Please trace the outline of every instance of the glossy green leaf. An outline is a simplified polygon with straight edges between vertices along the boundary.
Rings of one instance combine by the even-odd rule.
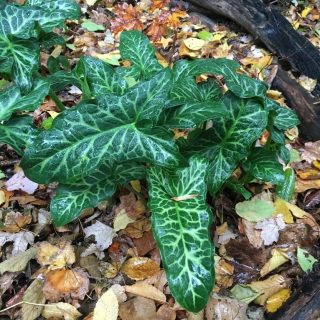
[[[146,79],[150,78],[150,77],[163,69],[163,68],[159,63],[155,55],[155,51],[148,38],[142,33],[133,29],[132,31],[123,31],[120,36],[120,51],[122,59],[129,60],[132,64],[131,69],[130,67],[131,74],[139,78]]]
[[[233,192],[241,194],[245,199],[246,200],[250,199],[252,195],[250,191],[249,191],[244,187],[242,183],[237,180],[233,178],[230,178],[226,181],[225,186],[225,187],[233,191]]]
[[[299,124],[300,122],[295,112],[292,110],[288,108],[282,107],[280,104],[268,98],[266,100],[266,110],[270,111],[271,110],[275,111],[276,115],[274,119],[274,125],[277,129],[282,130],[290,129],[291,128]]]
[[[259,97],[264,99],[265,93],[267,88],[265,84],[259,81],[238,73],[235,71],[240,66],[234,61],[222,58],[217,59],[198,59],[191,61],[182,60],[176,63],[173,69],[174,81],[174,85],[171,94],[173,101],[180,102],[190,98],[190,94],[193,94],[193,87],[189,89],[190,83],[190,78],[203,74],[222,75],[229,89],[236,95],[243,98]]]
[[[43,80],[38,80],[35,85],[33,89],[28,95],[22,96],[21,95],[19,88],[15,86],[11,86],[4,90],[0,92],[0,120],[8,120],[14,112],[21,111],[32,111],[38,108],[45,98],[49,91],[50,87],[47,81]]]
[[[293,169],[291,168],[287,168],[285,171],[284,176],[284,180],[282,184],[277,185],[276,190],[277,195],[286,201],[291,201],[295,190],[295,174]]]
[[[180,305],[189,311],[196,312],[204,308],[213,287],[214,273],[213,246],[208,232],[211,224],[211,213],[206,203],[206,189],[205,178],[207,163],[202,159],[192,158],[189,167],[172,172],[168,172],[164,169],[154,167],[148,172],[149,200],[149,206],[152,213],[151,217],[154,235],[160,250],[171,293]]]
[[[70,184],[59,184],[54,197],[51,202],[50,208],[53,220],[56,225],[60,226],[70,222],[79,216],[84,209],[97,206],[102,201],[104,201],[111,197],[115,191],[117,184],[122,184],[134,179],[144,178],[145,170],[143,166],[133,163],[129,163],[113,167],[109,164],[103,164],[97,171],[81,180]]]
[[[31,88],[33,84],[32,79],[33,73],[38,69],[39,59],[40,52],[38,43],[35,41],[30,41],[16,38],[12,37],[8,38],[0,34],[0,75],[6,73],[10,70],[12,80],[20,87],[23,92],[28,92]],[[7,70],[3,70],[1,67],[1,61],[6,60],[7,66]]]
[[[219,99],[215,101],[197,102],[192,103],[187,103],[181,106],[175,108],[171,108],[167,110],[163,120],[165,126],[169,128],[185,129],[190,128],[194,128],[205,121],[212,119],[216,117],[223,117],[226,112],[224,106]]]
[[[284,172],[282,166],[277,159],[276,153],[265,148],[256,148],[251,151],[250,155],[246,161],[244,162],[242,166],[245,171],[249,173],[257,179],[275,184],[279,184],[283,183],[284,179]]]
[[[108,159],[118,162],[134,160],[149,162],[161,166],[173,167],[183,163],[183,159],[179,153],[170,133],[162,128],[153,127],[152,120],[156,121],[163,107],[170,85],[170,74],[167,69],[148,81],[142,82],[128,91],[126,95],[120,97],[111,96],[106,99],[103,105],[99,106],[91,104],[82,104],[73,109],[65,111],[54,120],[52,128],[40,134],[36,139],[34,143],[26,152],[22,160],[21,164],[27,176],[34,181],[45,183],[52,181],[60,181],[75,180],[88,175]]]
[[[237,214],[241,217],[249,221],[253,222],[257,222],[264,219],[271,217],[275,209],[273,205],[266,201],[258,199],[252,199],[250,200],[237,203],[235,209]]]
[[[21,155],[23,151],[32,140],[36,134],[36,130],[32,125],[32,117],[28,116],[22,116],[20,117],[16,117],[11,119],[3,124],[0,124],[0,142],[5,143],[11,146],[15,151]]]
[[[98,101],[101,99],[106,99],[103,96],[110,94],[117,95],[123,95],[128,88],[128,84],[126,80],[117,73],[115,69],[101,60],[91,57],[82,57],[79,62],[75,71],[78,77],[83,81],[87,81],[89,87],[94,97],[96,97]]]
[[[236,168],[240,161],[246,157],[252,144],[261,136],[267,124],[267,113],[262,108],[259,102],[255,100],[240,99],[230,93],[223,98],[223,103],[225,104],[226,112],[225,116],[213,119],[212,128],[203,132],[200,136],[194,138],[190,145],[184,147],[188,149],[187,154],[196,153],[201,154],[209,159],[210,163],[208,169],[208,185],[209,191],[213,194],[219,191],[224,182],[228,179]]]

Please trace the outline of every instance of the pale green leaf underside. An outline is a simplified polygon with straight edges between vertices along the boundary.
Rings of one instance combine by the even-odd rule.
[[[32,126],[32,117],[28,116],[19,117],[13,118],[6,122],[2,125],[0,125],[0,142],[8,144],[20,154],[22,154],[24,149],[32,139],[36,131]]]
[[[152,214],[152,223],[154,235],[159,247],[171,292],[179,304],[189,311],[196,312],[204,308],[213,287],[214,273],[213,246],[209,236],[209,230],[211,222],[211,213],[205,201],[206,193],[205,175],[207,164],[203,159],[193,158],[190,162],[190,167],[178,170],[174,173],[169,173],[165,170],[154,167],[148,172],[149,204]],[[171,198],[176,197],[183,197],[191,195],[191,199],[176,201]]]
[[[131,180],[136,179],[143,178],[145,174],[145,170],[143,166],[135,163],[128,163],[117,166],[113,166],[109,164],[103,164],[97,171],[81,180],[71,184],[59,184],[54,197],[51,202],[50,208],[52,217],[55,224],[59,226],[70,222],[79,216],[84,209],[97,206],[102,201],[104,201],[111,197],[115,191],[117,184],[123,184]]]
[[[257,179],[267,182],[270,182],[274,184],[281,184],[284,180],[284,172],[282,166],[278,161],[275,153],[269,150],[262,148],[256,148],[251,151],[250,155],[247,160],[243,164],[243,169],[249,173]]]
[[[126,161],[136,161],[149,162],[161,166],[173,167],[181,164],[183,160],[179,153],[170,133],[161,128],[152,127],[151,119],[156,120],[163,107],[164,101],[168,93],[170,74],[165,70],[147,82],[142,82],[128,91],[126,95],[119,97],[113,96],[106,100],[104,106],[99,106],[91,104],[82,104],[73,109],[65,111],[54,120],[52,128],[38,136],[33,144],[26,152],[21,164],[29,178],[40,183],[47,183],[53,181],[60,181],[77,180],[90,174],[104,162],[109,159],[118,163]]]

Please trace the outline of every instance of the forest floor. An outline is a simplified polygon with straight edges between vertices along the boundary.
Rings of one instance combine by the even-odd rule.
[[[161,267],[161,258],[152,234],[147,203],[148,191],[143,181],[132,181],[130,189],[120,189],[111,200],[84,212],[79,219],[62,227],[55,227],[51,222],[48,206],[56,185],[39,185],[27,179],[19,166],[19,157],[6,145],[0,146],[0,236],[1,254],[0,273],[1,319],[49,319],[93,319],[93,308],[101,308],[102,315],[109,319],[102,303],[113,307],[108,312],[119,313],[120,320],[226,319],[263,319],[277,310],[301,284],[320,258],[319,242],[320,234],[320,141],[309,142],[300,140],[298,127],[286,132],[286,146],[291,152],[290,166],[296,171],[295,199],[289,203],[275,197],[272,184],[252,184],[249,189],[254,195],[253,199],[261,199],[265,205],[274,207],[273,217],[254,223],[236,214],[235,206],[244,199],[232,193],[223,192],[211,205],[216,217],[212,232],[216,249],[215,258],[216,284],[206,309],[198,315],[187,313],[171,297],[164,271]],[[159,62],[166,67],[180,58],[227,58],[237,60],[241,65],[241,72],[271,85],[278,66],[271,54],[254,42],[251,36],[221,20],[208,23],[200,20],[196,14],[188,14],[186,6],[177,0],[173,6],[164,0],[143,0],[134,5],[124,2],[85,0],[80,3],[83,15],[81,20],[69,22],[67,47],[56,46],[52,53],[41,55],[42,68],[45,73],[49,57],[67,56],[74,64],[81,55],[90,55],[119,66],[119,33],[124,30],[138,29],[143,31],[155,45]],[[294,1],[284,10],[288,20],[316,46],[320,49],[320,7],[311,1]],[[40,121],[55,116],[58,111],[53,100],[47,99],[33,116]],[[72,106],[81,99],[81,90],[72,86],[58,95],[65,105]],[[312,79],[302,76],[296,80],[311,93],[317,83]],[[284,106],[286,101],[279,91],[269,90],[267,95]],[[110,294],[96,303],[107,289]],[[259,143],[265,143],[263,135]]]

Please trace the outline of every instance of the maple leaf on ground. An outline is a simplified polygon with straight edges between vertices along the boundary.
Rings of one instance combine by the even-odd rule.
[[[130,4],[129,6],[126,2],[122,4],[118,4],[115,8],[114,14],[115,13],[117,17],[111,22],[111,30],[112,30],[114,34],[118,34],[120,32],[124,30],[138,30],[142,31],[144,28],[144,26],[140,19],[141,15],[137,8],[134,7]]]
[[[156,10],[157,9],[163,9],[168,3],[169,5],[170,0],[152,0],[152,3],[149,10],[151,11],[149,12],[152,12]]]
[[[176,11],[175,11],[168,17],[167,22],[168,26],[173,27],[171,28],[177,29],[181,24],[181,23],[180,19],[183,18],[187,17],[189,15],[184,11],[178,10]]]
[[[169,15],[169,12],[165,13],[167,14],[162,14],[154,19],[147,29],[147,33],[146,34],[150,37],[151,41],[155,41],[160,40],[162,36],[166,35],[167,31],[167,19]]]

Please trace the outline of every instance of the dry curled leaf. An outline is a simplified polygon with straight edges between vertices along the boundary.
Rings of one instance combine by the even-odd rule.
[[[33,320],[37,319],[40,315],[43,308],[41,305],[42,304],[45,302],[45,298],[43,293],[42,290],[43,285],[43,281],[39,279],[35,279],[27,289],[24,294],[23,297],[23,301],[30,302],[36,304],[40,304],[40,305],[36,305],[28,304],[26,303],[22,305],[22,320]]]
[[[146,219],[142,219],[129,224],[121,233],[122,234],[128,235],[130,237],[135,239],[137,238],[141,238],[143,235],[145,231],[150,231],[151,229],[151,225],[150,220],[145,218]]]
[[[154,286],[142,283],[137,282],[136,284],[129,286],[125,286],[125,289],[127,293],[129,293],[151,299],[161,303],[165,303],[166,301],[166,297],[163,292],[154,287]]]
[[[152,300],[142,297],[139,296],[132,299],[121,304],[119,310],[119,315],[122,320],[153,320],[157,319],[156,308],[155,302]]]
[[[82,315],[75,307],[70,304],[61,302],[57,303],[51,304],[46,304],[41,314],[45,319],[50,319],[54,318],[55,319],[74,320],[78,319]]]
[[[67,298],[78,299],[83,300],[85,296],[89,289],[89,281],[88,276],[86,272],[79,268],[78,268],[68,270],[64,269],[50,270],[45,276],[45,283],[43,288],[43,292],[47,300],[54,302],[61,300],[63,298]]]
[[[134,280],[143,280],[156,274],[160,269],[159,265],[153,260],[149,258],[145,257],[134,257],[127,260],[122,266],[120,270],[130,278]]]
[[[206,307],[205,312],[207,320],[227,320],[231,319],[236,320],[246,320],[247,318],[246,311],[247,305],[235,299],[230,298],[221,296],[214,293],[209,299],[208,303]]]
[[[287,249],[283,249],[274,248],[271,252],[272,257],[270,258],[260,271],[260,275],[263,277],[280,266],[289,261],[290,261],[289,257],[287,253],[288,250]]]
[[[231,287],[233,283],[233,279],[234,267],[223,259],[218,256],[215,256],[215,266],[216,282],[216,286],[220,287],[221,288],[227,288]]]
[[[3,230],[2,228],[2,230],[7,232],[14,233],[21,231],[24,227],[31,223],[32,219],[32,217],[30,213],[23,214],[19,212],[11,211],[6,214]]]
[[[117,297],[112,288],[111,288],[105,292],[99,299],[96,304],[93,315],[93,320],[117,320],[118,316],[119,309],[119,305]]]
[[[32,232],[28,231],[21,231],[17,233],[14,233],[0,232],[0,246],[2,246],[6,243],[9,242],[13,242],[13,246],[12,255],[16,255],[26,250],[29,244],[33,245],[35,236]]]
[[[130,218],[134,220],[135,220],[139,218],[145,213],[146,213],[146,209],[145,205],[143,201],[139,199],[137,201],[135,194],[131,193],[127,195],[120,196],[120,203],[115,210],[116,214],[120,214],[119,213],[124,211],[128,216]]]
[[[75,262],[75,255],[73,246],[68,242],[63,241],[56,245],[53,245],[48,242],[40,242],[39,249],[37,255],[37,259],[38,263],[42,266],[48,265],[50,269],[62,268]]]
[[[176,312],[172,307],[167,304],[163,304],[157,311],[157,320],[175,320],[176,318]]]

